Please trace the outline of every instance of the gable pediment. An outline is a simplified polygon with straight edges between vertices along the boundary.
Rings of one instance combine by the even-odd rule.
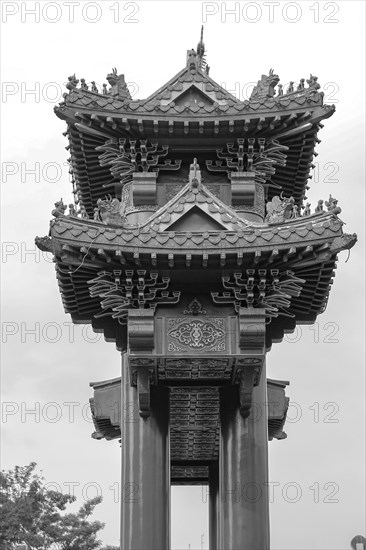
[[[192,188],[189,182],[175,197],[154,214],[145,222],[144,226],[149,227],[151,231],[164,232],[181,232],[214,231],[218,232],[227,231],[239,231],[244,229],[249,225],[235,211],[216,197],[202,184],[198,188]]]
[[[163,108],[167,108],[171,104],[178,107],[182,107],[188,104],[191,106],[210,107],[216,102],[220,107],[229,103],[236,103],[238,100],[231,94],[202,71],[198,69],[194,74],[187,67],[145,100],[146,104],[152,104],[157,100]]]
[[[197,105],[202,104],[199,106],[209,105],[213,105],[214,99],[210,97],[205,93],[204,93],[195,85],[191,85],[177,96],[173,100],[176,106],[180,106],[188,104],[191,105]]]
[[[197,205],[194,205],[185,213],[167,227],[165,231],[185,232],[198,231],[222,231],[228,228],[208,214]]]

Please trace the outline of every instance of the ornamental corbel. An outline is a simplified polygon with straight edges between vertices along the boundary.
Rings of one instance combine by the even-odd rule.
[[[240,205],[254,206],[256,194],[255,173],[253,170],[248,172],[231,172],[230,176],[231,184],[231,195],[232,197],[231,202],[233,206]]]
[[[134,206],[152,205],[156,205],[156,192],[157,172],[138,172],[133,174],[133,182],[132,186],[133,192],[133,202]]]
[[[263,308],[255,308],[247,307],[249,308],[239,307],[239,346],[241,351],[246,352],[248,351],[252,354],[264,355],[265,349],[265,339],[266,327],[265,320],[266,310]]]
[[[250,354],[250,358],[244,359],[244,364],[240,375],[239,384],[240,412],[241,416],[245,419],[249,416],[251,411],[253,390],[257,378],[260,378],[260,371],[258,374],[258,366],[261,372],[265,356],[265,334],[266,336],[265,312],[265,308],[245,308],[239,307],[239,349],[246,354]]]
[[[154,348],[154,310],[152,309],[133,309],[128,311],[128,343],[129,353],[134,355],[140,353],[144,354],[147,352],[152,352]]]
[[[135,356],[153,352],[155,344],[154,317],[154,309],[136,309],[128,311],[128,321],[127,325],[129,354]],[[146,418],[150,416],[150,373],[149,362],[141,360],[141,364],[138,364],[136,373],[137,375],[137,388],[139,404],[139,413],[141,417]]]

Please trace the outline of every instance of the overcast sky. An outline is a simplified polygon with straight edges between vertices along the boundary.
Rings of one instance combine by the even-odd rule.
[[[316,74],[328,101],[338,109],[321,130],[316,167],[309,196],[314,207],[319,198],[327,199],[330,193],[338,199],[347,233],[357,232],[360,241],[350,252],[341,252],[328,307],[314,327],[302,326],[281,344],[275,344],[267,358],[268,376],[292,382],[286,392],[292,401],[286,426],[287,440],[270,442],[270,479],[272,483],[271,536],[273,550],[346,550],[353,536],[365,532],[364,523],[364,428],[364,231],[365,209],[364,178],[364,66],[364,2],[159,2],[152,0],[145,2],[1,2],[2,16],[2,316],[3,446],[1,468],[10,468],[36,461],[47,480],[65,492],[73,489],[81,506],[83,498],[103,494],[104,500],[94,515],[107,523],[101,537],[105,543],[119,544],[119,511],[120,451],[118,442],[95,441],[89,437],[93,429],[88,411],[89,382],[120,376],[120,357],[114,346],[85,326],[74,326],[63,310],[51,259],[34,248],[34,237],[46,235],[53,203],[61,197],[70,203],[72,189],[68,179],[65,124],[54,115],[53,106],[62,100],[63,84],[71,74],[102,84],[113,66],[125,74],[135,98],[146,98],[185,66],[186,50],[196,46],[203,21],[210,76],[242,99],[261,75],[273,67],[283,84]],[[206,488],[173,489],[172,548],[208,548]]]

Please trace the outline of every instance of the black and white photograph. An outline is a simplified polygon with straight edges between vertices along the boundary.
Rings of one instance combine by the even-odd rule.
[[[0,5],[1,43],[1,376],[0,550],[366,550],[365,458],[365,2],[361,0],[235,1],[165,0],[1,0]]]

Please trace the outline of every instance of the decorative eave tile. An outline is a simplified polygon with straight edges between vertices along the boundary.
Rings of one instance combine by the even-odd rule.
[[[210,235],[208,240],[213,244],[215,245],[219,243],[221,241],[221,237],[218,235]]]
[[[203,235],[202,234],[200,235],[192,235],[192,237],[191,239],[194,244],[199,245],[203,243],[204,241],[205,240]]]
[[[166,244],[169,239],[170,239],[169,234],[159,233],[158,233],[156,237],[156,240],[161,244]]]
[[[116,237],[117,236],[115,232],[109,231],[105,231],[104,236],[104,237],[110,241],[114,240]]]
[[[257,236],[254,234],[248,235],[250,234],[246,234],[245,233],[244,238],[247,242],[252,243],[257,239]]]
[[[239,237],[238,234],[234,234],[232,235],[228,235],[227,234],[226,239],[230,244],[234,244],[238,241]]]
[[[72,229],[70,229],[71,234],[76,237],[80,235],[80,234],[84,232],[83,228],[79,226],[73,226]]]
[[[174,240],[178,245],[182,246],[187,240],[187,236],[183,234],[178,235],[176,234],[175,233]]]
[[[295,228],[295,230],[298,236],[302,237],[306,237],[308,233],[308,230],[305,228]]]
[[[152,237],[153,236],[149,233],[140,233],[139,238],[142,241],[140,242],[146,243],[150,241]]]
[[[121,236],[124,241],[129,242],[134,238],[134,235],[133,234],[129,232],[130,233],[123,233],[122,236]]]
[[[68,226],[67,228],[66,224],[60,223],[59,224],[55,224],[53,227],[53,230],[59,234],[63,234],[66,231],[68,231]]]
[[[134,111],[138,109],[140,107],[140,103],[138,102],[132,102],[129,104],[129,108]]]
[[[264,240],[269,241],[273,239],[274,235],[272,232],[261,232],[261,235],[260,235]]]
[[[318,225],[320,226],[313,226],[313,232],[314,232],[318,235],[322,235],[325,231],[325,227],[322,225]]]
[[[291,232],[289,230],[283,229],[285,230],[279,230],[278,232],[278,236],[282,239],[286,240],[287,239],[291,236]]]
[[[97,102],[100,107],[103,108],[109,104],[109,100],[108,100],[103,97],[99,98],[98,98]]]
[[[100,229],[89,228],[87,232],[87,235],[92,239],[96,238],[99,233],[101,233]]]
[[[187,108],[183,105],[180,106],[174,105],[174,109],[180,114],[182,114],[186,109]]]

